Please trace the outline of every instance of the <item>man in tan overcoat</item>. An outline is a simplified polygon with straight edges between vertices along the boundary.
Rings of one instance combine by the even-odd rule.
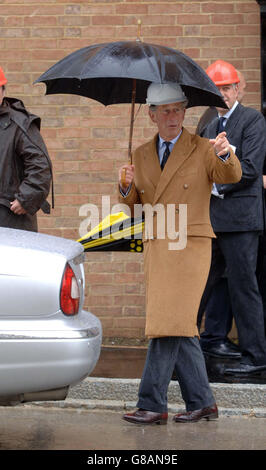
[[[231,149],[225,131],[210,141],[189,133],[183,126],[187,100],[180,86],[176,84],[151,84],[148,89],[147,100],[150,118],[157,126],[158,132],[152,140],[141,146],[133,153],[133,165],[125,165],[119,170],[120,200],[131,208],[133,217],[134,204],[141,204],[144,208],[161,209],[153,212],[152,223],[145,220],[145,228],[143,240],[144,248],[144,264],[146,287],[146,335],[150,340],[147,356],[139,391],[138,409],[133,413],[127,413],[122,417],[129,422],[148,424],[165,424],[168,418],[167,407],[167,391],[174,369],[177,376],[187,411],[174,416],[175,422],[193,422],[203,418],[213,419],[218,417],[218,410],[208,382],[204,359],[199,344],[196,322],[198,309],[209,271],[211,258],[211,241],[214,236],[209,217],[209,205],[213,182],[222,183],[234,183],[241,179],[241,169],[239,161]],[[173,226],[179,233],[179,239],[173,241]]]

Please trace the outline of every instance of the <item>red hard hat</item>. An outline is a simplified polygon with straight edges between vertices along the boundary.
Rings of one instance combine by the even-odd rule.
[[[237,72],[233,65],[229,63],[222,60],[217,60],[217,61],[210,65],[206,70],[207,75],[210,77],[217,87],[218,86],[227,85],[237,83],[241,82],[240,81]]]
[[[7,82],[7,80],[1,67],[0,68],[0,86],[2,86],[6,84]]]

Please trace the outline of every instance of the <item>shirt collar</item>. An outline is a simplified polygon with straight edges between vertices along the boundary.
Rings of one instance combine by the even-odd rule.
[[[182,128],[180,132],[174,139],[173,139],[168,142],[171,142],[172,145],[176,145],[175,144],[180,137],[182,133]],[[163,138],[159,135],[159,146],[161,149],[164,145],[165,139],[161,139]]]
[[[223,117],[227,119],[229,119],[229,118],[234,111],[237,106],[240,103],[236,100],[234,104],[231,109],[226,112],[227,113],[222,116],[219,113],[219,117]]]

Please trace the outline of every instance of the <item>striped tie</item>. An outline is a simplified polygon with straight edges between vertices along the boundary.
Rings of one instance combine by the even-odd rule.
[[[161,169],[163,170],[168,158],[170,154],[170,150],[169,147],[171,142],[165,141],[164,142],[164,143],[166,147],[164,152],[163,157],[161,164]]]

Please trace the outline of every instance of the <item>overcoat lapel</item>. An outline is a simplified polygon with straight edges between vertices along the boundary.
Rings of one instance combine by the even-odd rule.
[[[240,104],[238,104],[238,105],[232,114],[227,121],[225,126],[225,130],[227,134],[226,136],[230,143],[231,136],[232,137],[235,133],[235,128],[238,123],[242,113],[241,108],[244,107]]]
[[[160,176],[155,193],[153,204],[156,204],[167,187],[169,183],[179,169],[182,165],[189,157],[197,145],[191,143],[191,139],[190,135],[186,129],[184,129],[180,137],[176,143]]]
[[[242,104],[238,104],[238,105],[232,114],[227,121],[224,129],[226,133],[226,136],[230,143],[230,140],[235,133],[235,129],[236,125],[237,125],[242,113],[241,108],[243,108]],[[220,118],[216,118],[208,125],[207,130],[207,134],[204,136],[210,138],[215,138],[217,134],[217,130],[219,119]]]
[[[161,176],[161,169],[158,156],[157,150],[157,146],[158,134],[149,142],[148,142],[146,148],[145,146],[144,163],[144,170],[143,170],[146,176],[151,182],[155,189]]]

